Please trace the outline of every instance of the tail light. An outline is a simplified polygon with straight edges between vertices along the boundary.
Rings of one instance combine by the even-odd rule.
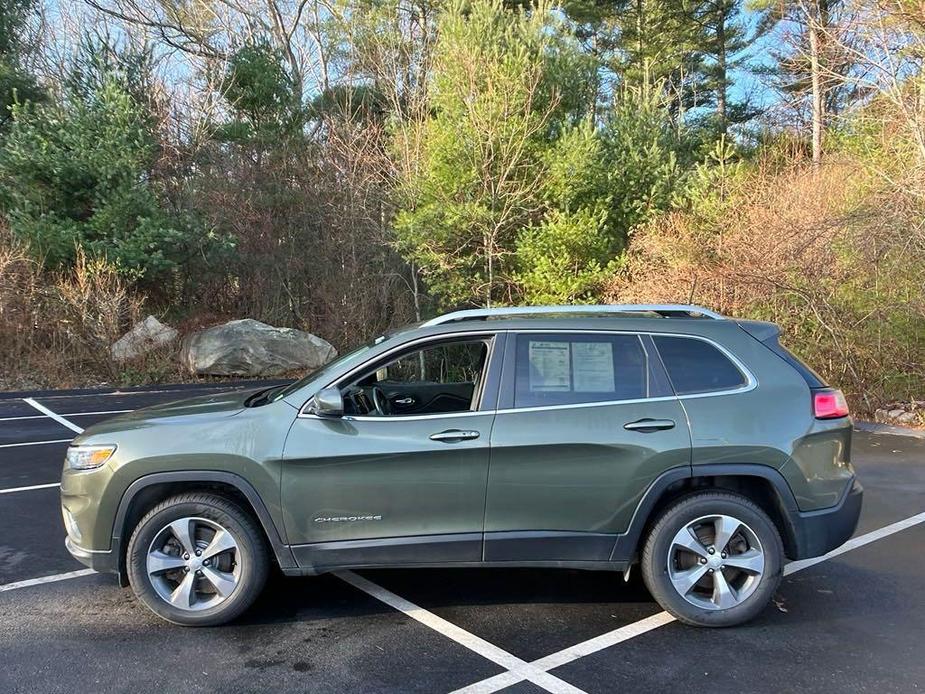
[[[813,402],[814,416],[818,419],[830,419],[848,416],[849,410],[847,402],[842,392],[836,389],[821,389],[813,392]]]

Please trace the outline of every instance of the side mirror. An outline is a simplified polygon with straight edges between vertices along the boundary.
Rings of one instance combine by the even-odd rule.
[[[341,417],[344,413],[344,404],[343,397],[339,389],[335,387],[328,387],[321,390],[313,397],[309,406],[309,411],[313,414],[320,416]]]

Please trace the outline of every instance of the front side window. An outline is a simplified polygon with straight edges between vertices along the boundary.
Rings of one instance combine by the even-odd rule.
[[[488,341],[481,339],[437,343],[406,353],[364,374],[342,388],[346,414],[376,416],[419,415],[464,412],[476,409],[478,397],[488,354]]]
[[[637,335],[575,334],[522,334],[517,336],[514,407],[550,406],[636,399],[647,397],[647,368],[646,355]]]
[[[735,366],[729,358],[713,345],[703,340],[693,338],[669,336],[653,336],[653,340],[664,364],[675,391],[679,395],[714,392],[739,388],[747,385],[747,379],[740,369]]]

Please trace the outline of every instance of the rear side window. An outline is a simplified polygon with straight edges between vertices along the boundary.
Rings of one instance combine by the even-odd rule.
[[[692,338],[652,335],[673,386],[678,395],[710,392],[734,389],[744,386],[747,382],[745,375],[716,347],[705,341]]]
[[[646,355],[637,335],[556,334],[522,334],[517,336],[514,407],[525,407],[589,403],[642,398],[647,397],[647,368]]]

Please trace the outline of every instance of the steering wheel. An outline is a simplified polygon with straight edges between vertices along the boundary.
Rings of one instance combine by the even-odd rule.
[[[372,386],[371,393],[374,407],[378,415],[383,416],[387,416],[391,414],[391,408],[389,402],[381,388],[377,386]]]

